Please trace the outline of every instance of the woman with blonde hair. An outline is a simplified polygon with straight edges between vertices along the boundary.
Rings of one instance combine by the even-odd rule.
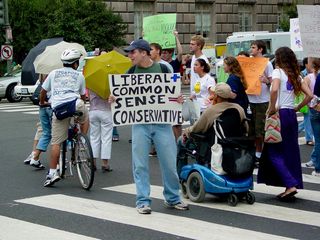
[[[299,147],[298,142],[298,125],[296,113],[300,108],[307,104],[312,98],[312,94],[307,84],[303,82],[300,76],[298,61],[293,51],[287,47],[282,47],[276,50],[275,57],[276,69],[273,70],[272,77],[272,83],[270,93],[270,100],[266,115],[270,116],[278,112],[280,117],[282,141],[279,143],[265,143],[258,172],[258,183],[264,183],[268,185],[285,187],[285,191],[276,196],[282,201],[289,201],[293,200],[297,190],[303,188],[302,173]],[[295,96],[301,93],[302,91],[305,96],[303,100],[299,105],[295,107],[294,100]]]
[[[239,104],[244,110],[246,114],[248,106],[249,103],[247,95],[245,91],[247,88],[247,84],[246,84],[242,70],[238,61],[235,57],[229,56],[224,59],[223,63],[224,67],[224,71],[229,74],[229,76],[226,83],[230,86],[234,95],[234,98],[229,100],[229,102],[233,102]]]

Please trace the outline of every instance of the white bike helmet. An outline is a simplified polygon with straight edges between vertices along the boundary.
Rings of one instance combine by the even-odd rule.
[[[61,55],[61,61],[66,64],[71,64],[75,62],[80,59],[81,55],[82,55],[80,51],[76,49],[66,49]]]

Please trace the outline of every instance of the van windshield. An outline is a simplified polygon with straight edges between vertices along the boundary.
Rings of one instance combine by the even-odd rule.
[[[227,56],[237,56],[239,52],[244,51],[250,52],[250,50],[251,44],[253,40],[249,40],[247,41],[237,42],[233,42],[227,43],[227,51],[226,49]],[[267,53],[270,53],[271,51],[271,40],[269,39],[262,39],[266,44],[267,49]]]

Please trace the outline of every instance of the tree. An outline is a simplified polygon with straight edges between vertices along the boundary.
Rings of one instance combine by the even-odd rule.
[[[304,3],[300,0],[294,0],[291,5],[284,6],[283,12],[280,17],[279,25],[282,30],[285,31],[289,31],[290,29],[290,18],[296,18],[298,17],[297,6],[299,4]]]
[[[14,39],[13,44],[15,54],[14,58],[20,64],[30,49],[43,39],[55,37],[63,37],[65,41],[73,42],[77,42],[85,46],[86,50],[92,50],[97,47],[109,50],[114,46],[121,46],[125,44],[124,35],[127,28],[120,16],[113,13],[111,9],[107,9],[106,6],[102,0],[10,0],[8,1],[9,9],[9,17]]]

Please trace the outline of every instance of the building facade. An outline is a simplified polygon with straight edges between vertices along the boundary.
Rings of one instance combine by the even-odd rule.
[[[113,1],[105,1],[106,5],[112,9],[114,13],[119,13],[128,25],[128,29],[126,39],[128,43],[142,35],[142,21],[143,17],[163,13],[177,13],[177,24],[176,28],[179,33],[179,38],[186,52],[187,50],[191,35],[200,34],[204,36],[208,44],[220,43],[224,43],[227,37],[234,32],[247,31],[267,31],[274,32],[280,30],[279,21],[285,7],[297,1],[293,0],[117,0]],[[316,4],[320,4],[320,0],[297,0],[301,4],[306,4],[311,5]]]

